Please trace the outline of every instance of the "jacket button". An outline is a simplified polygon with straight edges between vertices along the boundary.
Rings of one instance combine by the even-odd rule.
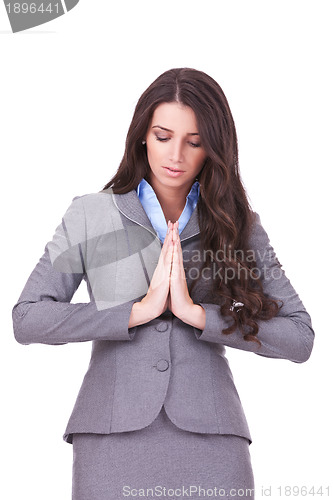
[[[169,362],[168,361],[164,359],[159,359],[156,366],[159,371],[165,371],[167,370],[169,366]]]
[[[168,323],[164,322],[160,322],[162,323],[159,323],[156,327],[157,330],[161,332],[166,331],[168,328]]]

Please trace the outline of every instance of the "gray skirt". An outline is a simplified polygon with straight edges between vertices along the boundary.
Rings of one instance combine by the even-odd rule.
[[[106,434],[73,433],[72,500],[120,500],[127,497],[177,499],[183,498],[200,499],[207,497],[211,498],[254,499],[254,481],[249,450],[249,442],[246,438],[235,435],[203,434],[186,431],[179,428],[169,419],[163,406],[157,418],[148,426],[142,429],[127,432]]]

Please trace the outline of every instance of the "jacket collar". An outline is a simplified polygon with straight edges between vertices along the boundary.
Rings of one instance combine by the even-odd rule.
[[[116,205],[119,210],[125,217],[146,228],[155,234],[157,234],[151,223],[138,197],[136,190],[134,189],[124,194],[117,194],[113,193],[112,188],[108,188],[100,192],[111,194]],[[182,241],[200,233],[198,218],[197,206],[196,206],[189,220],[180,235],[180,240]]]

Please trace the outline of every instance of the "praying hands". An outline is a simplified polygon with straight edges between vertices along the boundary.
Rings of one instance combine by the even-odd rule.
[[[188,290],[183,262],[182,249],[178,230],[179,222],[172,223],[168,221],[168,230],[161,251],[158,263],[152,278],[147,294],[140,302],[134,303],[129,322],[129,328],[139,324],[145,323],[159,316],[168,309],[176,316],[184,322],[201,329],[204,329],[205,321],[205,311],[200,305],[194,304],[189,294]]]

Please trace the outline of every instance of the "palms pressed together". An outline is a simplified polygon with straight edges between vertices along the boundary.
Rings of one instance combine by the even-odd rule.
[[[179,317],[193,306],[193,301],[189,295],[183,263],[182,251],[178,229],[179,222],[172,223],[168,221],[168,231],[164,241],[158,263],[151,281],[149,289],[146,296],[142,301],[149,301],[150,306],[153,307],[155,312],[161,314],[168,308],[175,316]]]

